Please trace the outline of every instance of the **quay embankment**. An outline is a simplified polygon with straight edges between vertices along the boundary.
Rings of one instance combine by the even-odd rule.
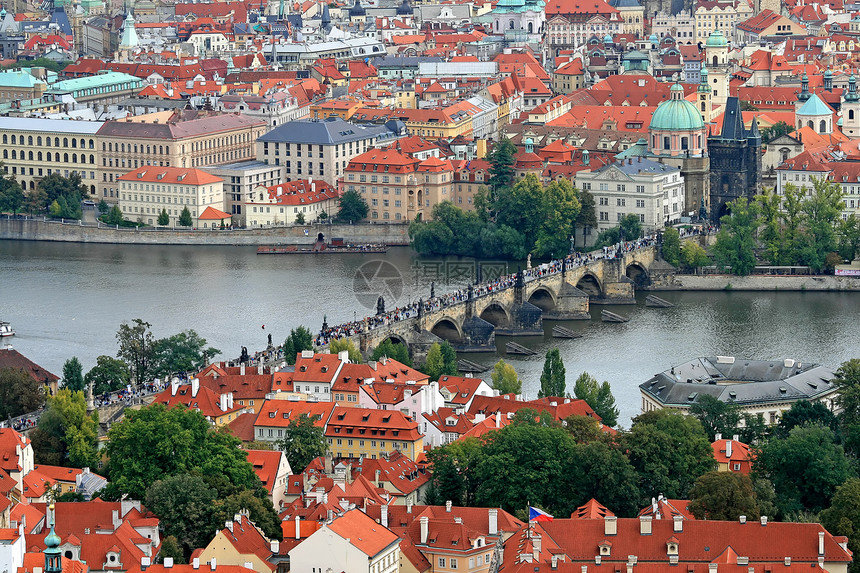
[[[337,237],[350,244],[383,244],[393,246],[409,244],[408,224],[314,224],[298,226],[251,229],[181,229],[144,227],[140,229],[128,228],[118,228],[100,223],[83,223],[79,221],[60,221],[37,218],[9,218],[3,215],[0,219],[0,240],[16,240],[92,243],[167,245],[244,245],[248,246],[278,244],[288,245],[309,244],[314,241],[318,233],[324,233],[326,239]]]
[[[819,292],[860,291],[860,277],[821,275],[785,276],[777,275],[758,275],[742,276],[709,274],[711,275],[671,274],[654,281],[647,289],[653,291],[778,291],[794,292],[813,291]]]

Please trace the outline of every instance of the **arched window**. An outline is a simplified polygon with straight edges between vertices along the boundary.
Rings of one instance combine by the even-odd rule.
[[[5,149],[3,151],[3,157],[4,159],[8,159],[8,151],[9,150]]]
[[[60,139],[57,137],[55,137],[54,142],[54,146],[56,147],[60,147]]]
[[[69,147],[68,138],[64,138],[63,141],[63,147],[66,147],[67,149],[68,145]]]
[[[814,129],[814,124],[812,120],[809,120],[807,125],[808,125],[809,128]]]
[[[8,138],[7,134],[3,134],[2,138],[2,142],[3,144],[7,144],[8,142]]]
[[[51,162],[52,160],[52,154],[51,152],[47,152],[46,155],[46,160],[47,162]]]
[[[38,161],[42,161],[43,159],[43,154],[40,150],[37,154],[37,159]]]
[[[11,144],[15,145],[17,141],[17,139],[15,135],[12,135],[11,138]]]
[[[32,146],[33,144],[33,138],[34,137],[30,136],[28,138],[28,145]]]
[[[95,164],[95,155],[91,154],[90,157],[90,164]]]
[[[63,156],[63,161],[66,163],[70,162],[69,161],[69,157],[68,153],[65,153]]]
[[[826,133],[827,131],[827,125],[826,120],[821,120],[820,123],[820,129],[819,133]]]
[[[788,148],[784,148],[780,150],[781,160],[781,162],[784,162],[788,160],[790,151]]]
[[[529,34],[533,33],[533,24],[534,23],[530,22],[528,24],[528,32]]]
[[[718,66],[718,57],[715,55],[713,58],[713,66],[716,67]]]
[[[13,149],[11,153],[12,153],[12,160],[17,159],[17,155],[16,150]]]
[[[514,20],[510,20],[509,23],[509,29],[513,30],[514,28]]]
[[[689,149],[688,137],[684,136],[685,137],[681,137],[681,150],[685,150]]]
[[[37,145],[41,146],[42,144],[42,139],[40,135],[38,138],[37,136]]]
[[[848,118],[849,120],[853,120],[855,116],[854,111],[855,110],[852,109],[848,110]]]

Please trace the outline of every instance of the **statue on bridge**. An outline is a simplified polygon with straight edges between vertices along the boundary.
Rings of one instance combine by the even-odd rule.
[[[430,299],[434,299],[435,297],[435,281],[431,281],[430,294]]]
[[[272,346],[272,337],[271,333],[269,333],[267,338],[268,340],[268,347],[271,348]]]
[[[418,303],[418,313],[417,315],[420,319],[423,315],[424,310],[423,308],[424,306],[423,299],[419,298]],[[431,284],[431,298],[432,296],[432,282]]]
[[[247,347],[243,346],[241,348],[239,361],[241,362],[239,363],[245,363],[249,361],[249,356],[248,352]]]
[[[377,300],[376,311],[376,315],[381,315],[385,313],[385,302],[383,297],[379,296]]]

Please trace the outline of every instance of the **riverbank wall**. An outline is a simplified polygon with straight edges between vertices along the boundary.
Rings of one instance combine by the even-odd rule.
[[[730,275],[702,275],[669,274],[654,279],[648,290],[655,291],[814,291],[860,291],[860,277],[839,277],[830,275],[816,276],[789,276],[767,275],[738,276]]]
[[[318,233],[323,233],[327,239],[336,237],[353,244],[364,244],[409,245],[408,224],[315,224],[300,226],[268,228],[262,229],[202,230],[154,228],[132,229],[110,227],[103,224],[83,224],[77,221],[60,222],[51,220],[10,218],[0,217],[0,240],[15,240],[119,244],[234,245],[255,245],[286,244],[309,245],[316,239]]]

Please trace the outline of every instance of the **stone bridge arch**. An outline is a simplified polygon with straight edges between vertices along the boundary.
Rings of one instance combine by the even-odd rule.
[[[544,285],[540,285],[533,290],[528,298],[529,303],[539,308],[544,312],[553,310],[557,307],[558,301],[556,293],[550,288]]]
[[[380,339],[380,344],[384,343],[386,340],[390,340],[394,344],[402,344],[409,348],[409,342],[401,334],[394,332],[389,332],[381,341]]]
[[[603,287],[598,277],[593,272],[585,272],[580,278],[575,287],[589,295],[589,297],[598,298],[602,298],[604,291]]]
[[[439,318],[430,329],[430,332],[435,335],[444,340],[455,343],[461,343],[464,339],[462,327],[456,319],[448,316],[444,316]]]
[[[479,317],[484,320],[490,323],[495,327],[508,327],[512,324],[511,312],[500,302],[496,301],[492,301],[480,312]]]
[[[640,288],[647,286],[651,283],[650,275],[646,267],[638,261],[634,261],[626,266],[625,275],[634,283],[635,287]]]

